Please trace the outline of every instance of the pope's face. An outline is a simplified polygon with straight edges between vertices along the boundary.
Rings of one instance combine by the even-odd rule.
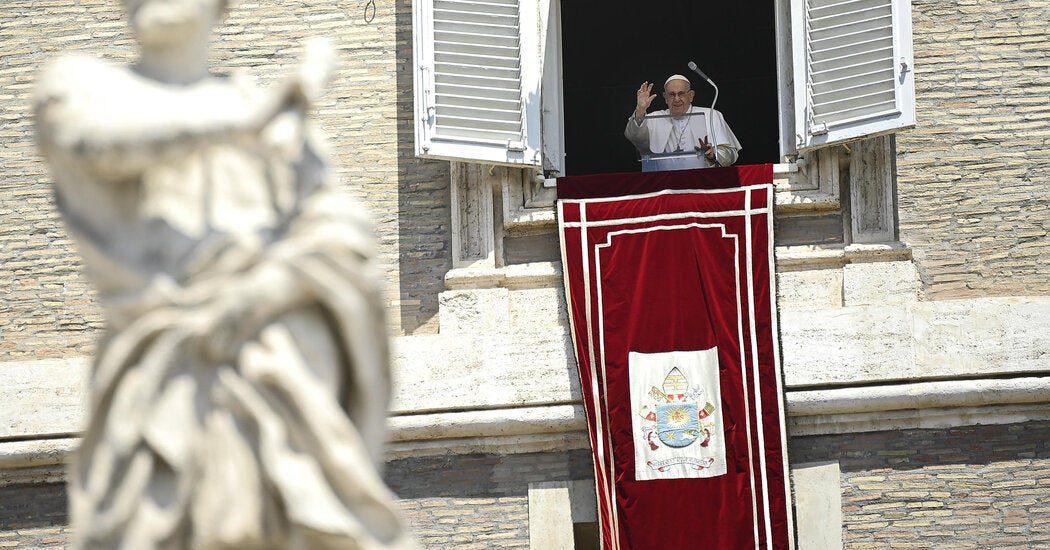
[[[664,88],[664,98],[672,115],[682,115],[688,112],[695,94],[690,88],[690,84],[683,80],[676,79],[666,84]]]

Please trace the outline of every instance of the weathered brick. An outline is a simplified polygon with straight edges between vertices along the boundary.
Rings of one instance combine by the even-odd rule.
[[[214,70],[219,75],[237,69],[260,74],[263,84],[270,84],[284,71],[290,70],[304,38],[321,33],[332,37],[343,53],[331,89],[316,112],[328,139],[336,174],[343,187],[369,207],[377,223],[380,261],[385,270],[391,325],[401,333],[432,332],[437,328],[437,295],[443,288],[443,274],[451,267],[448,163],[415,159],[412,123],[411,3],[407,0],[377,0],[375,19],[369,24],[341,1],[305,0],[294,2],[239,3],[230,12],[217,37],[214,50]],[[49,175],[34,146],[30,95],[40,66],[65,50],[95,56],[117,63],[126,63],[134,56],[134,44],[124,24],[121,2],[57,0],[12,5],[8,0],[0,14],[0,193],[0,281],[19,281],[0,289],[0,318],[17,319],[23,331],[0,329],[0,360],[55,357],[90,354],[103,322],[91,289],[83,278],[72,246],[53,208]]]

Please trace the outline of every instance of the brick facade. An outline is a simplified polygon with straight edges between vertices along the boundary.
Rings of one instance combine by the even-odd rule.
[[[896,137],[900,238],[911,244],[928,299],[1050,293],[1050,185],[1050,87],[1046,73],[1050,70],[1050,1],[920,0],[913,1],[918,127]],[[334,163],[343,186],[369,206],[377,221],[393,328],[403,334],[436,332],[437,298],[451,263],[448,163],[416,160],[413,149],[411,0],[375,0],[375,19],[365,21],[365,3],[347,0],[241,0],[220,30],[214,58],[219,73],[242,67],[272,75],[293,62],[301,39],[312,34],[332,35],[340,49],[342,66],[317,116],[330,140]],[[839,460],[841,468],[846,548],[1036,548],[1050,545],[1050,422],[796,438],[790,441],[792,462]],[[90,289],[79,273],[73,249],[52,206],[49,178],[32,141],[30,95],[38,67],[61,51],[78,51],[125,64],[134,54],[118,0],[3,0],[0,17],[0,361],[89,355],[102,320]],[[527,483],[593,476],[587,450],[568,453],[454,456],[393,461],[386,474],[416,532],[427,548],[528,547]],[[64,488],[59,483],[0,487],[0,548],[61,546],[67,538]]]
[[[332,159],[343,187],[368,205],[377,223],[381,261],[386,269],[392,328],[403,333],[436,332],[437,296],[443,288],[443,275],[451,266],[448,162],[419,161],[414,155],[412,116],[411,2],[377,0],[374,20],[365,22],[362,2],[319,0],[249,0],[238,2],[221,27],[213,58],[217,74],[243,67],[269,80],[292,66],[305,36],[330,35],[340,49],[340,68],[317,114],[332,149]],[[53,208],[49,178],[33,142],[31,95],[37,69],[60,52],[76,51],[125,64],[135,52],[119,0],[7,0],[0,9],[0,220],[0,361],[88,355],[102,322],[89,285],[79,274],[73,248]]]
[[[63,548],[69,537],[65,488],[63,484],[52,483],[39,485],[17,485],[0,487],[0,548]]]
[[[385,477],[392,488],[402,499],[401,506],[416,535],[426,548],[455,548],[461,550],[483,550],[491,548],[528,548],[528,483],[592,478],[594,472],[588,450],[578,450],[573,452],[512,455],[474,455],[400,460],[389,463]]]
[[[993,548],[997,550],[1047,548],[1050,541],[1050,422],[1032,422],[1022,424],[962,427],[940,430],[910,430],[792,438],[789,443],[789,459],[795,463],[838,460],[841,471],[844,547],[851,549],[920,548]]]
[[[999,550],[1050,548],[1050,421],[1017,424],[800,437],[788,440],[791,463],[839,461],[843,506],[843,540],[845,549],[930,548],[992,548]],[[512,455],[465,455],[395,460],[388,464],[385,478],[402,499],[401,506],[415,533],[426,548],[469,550],[528,547],[528,484],[534,482],[592,478],[593,470],[588,449],[567,452]],[[63,485],[44,485],[0,487],[0,547],[27,548],[59,544],[67,537]]]
[[[1041,294],[1050,292],[1048,227],[1050,223],[1050,108],[1046,76],[1050,53],[1050,3],[1038,0],[1004,2],[924,0],[913,3],[918,125],[897,138],[901,238],[914,246],[916,261],[928,296],[935,299],[967,296]],[[342,65],[319,113],[343,185],[370,206],[378,223],[382,260],[387,268],[392,327],[400,333],[436,332],[437,294],[443,289],[442,276],[451,267],[448,163],[415,159],[412,122],[411,1],[378,0],[372,22],[366,22],[363,3],[340,0],[245,0],[236,5],[221,28],[214,60],[219,73],[237,67],[274,72],[291,64],[303,37],[318,34],[331,35],[340,47]],[[60,51],[78,51],[123,63],[134,55],[117,0],[8,0],[0,11],[0,218],[0,361],[89,354],[101,320],[90,289],[79,275],[70,242],[53,211],[47,174],[33,144],[29,105],[36,69]]]
[[[898,192],[901,239],[913,245],[916,262],[928,298],[941,299],[981,296],[1037,295],[1050,293],[1050,178],[1050,25],[1050,3],[1043,0],[993,1],[914,0],[913,5],[917,127],[897,137]]]

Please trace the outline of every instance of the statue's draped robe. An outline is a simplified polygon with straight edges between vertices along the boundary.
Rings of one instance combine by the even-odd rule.
[[[91,382],[90,420],[70,471],[69,492],[77,547],[161,548],[214,547],[398,548],[407,546],[390,494],[376,472],[384,435],[384,417],[390,391],[387,338],[369,221],[349,199],[335,189],[301,112],[289,111],[274,123],[275,140],[246,143],[211,143],[145,170],[135,182],[100,182],[79,156],[84,150],[51,140],[62,135],[62,93],[40,102],[41,145],[56,178],[56,202],[83,255],[86,274],[97,285],[108,325],[99,345]],[[199,329],[201,311],[260,269],[281,270],[293,278],[299,299],[283,306],[252,333],[216,353]],[[99,231],[109,220],[96,219],[101,210],[84,202],[85,189],[111,189],[135,198],[116,226],[137,234],[141,247]],[[243,307],[265,311],[267,300],[287,300],[276,292]]]

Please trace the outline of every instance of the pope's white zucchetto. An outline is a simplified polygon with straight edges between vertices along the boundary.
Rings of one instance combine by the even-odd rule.
[[[665,86],[671,82],[677,80],[681,80],[691,84],[688,78],[682,75],[678,74],[671,75],[665,82],[664,85]]]

